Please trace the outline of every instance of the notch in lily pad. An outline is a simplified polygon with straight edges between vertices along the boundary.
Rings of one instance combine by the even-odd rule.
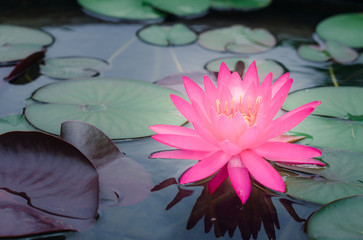
[[[57,79],[65,79],[78,78],[93,77],[97,76],[103,71],[109,68],[109,63],[103,59],[87,57],[60,57],[58,58],[54,58],[46,59],[42,65],[40,65],[41,73],[49,77]]]
[[[198,42],[201,46],[211,50],[224,52],[227,51],[237,53],[251,54],[266,51],[272,48],[276,45],[277,41],[274,35],[267,30],[262,28],[257,28],[253,29],[242,25],[233,25],[233,26],[221,28],[210,30],[203,32],[199,35]]]
[[[176,46],[181,45],[185,45],[193,43],[196,41],[197,37],[196,33],[189,28],[183,24],[175,24],[170,26],[156,25],[151,25],[146,27],[142,29],[137,32],[137,36],[143,41],[150,44],[161,46],[169,46],[174,45]]]
[[[13,65],[30,55],[34,53],[42,50],[50,45],[54,42],[54,38],[48,33],[42,30],[24,27],[12,25],[0,25],[0,65]]]

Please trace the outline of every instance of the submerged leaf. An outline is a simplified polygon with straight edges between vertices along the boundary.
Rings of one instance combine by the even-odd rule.
[[[143,167],[133,160],[124,155],[102,131],[87,123],[76,121],[69,121],[62,124],[61,133],[61,138],[77,147],[95,166],[99,174],[101,200],[101,204],[106,205],[113,205],[126,206],[134,204],[145,199],[149,194],[152,187],[152,181],[150,176]],[[113,192],[112,196],[108,195]]]

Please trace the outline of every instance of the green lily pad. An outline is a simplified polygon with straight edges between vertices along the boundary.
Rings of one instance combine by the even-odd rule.
[[[112,139],[123,139],[144,137],[154,134],[148,127],[154,124],[161,124],[182,125],[186,121],[179,113],[170,100],[169,95],[174,92],[156,85],[139,81],[110,78],[92,78],[88,79],[79,79],[67,80],[46,85],[35,92],[32,97],[33,100],[39,101],[26,106],[25,115],[28,121],[37,128],[49,133],[55,134],[59,134],[61,123],[68,120],[79,120],[92,124],[104,132]]]
[[[199,1],[191,0],[182,0],[184,1],[176,0],[145,0],[145,1],[155,8],[165,12],[173,14],[177,16],[187,16],[200,15],[205,13],[208,11],[210,4],[210,0],[197,0]]]
[[[149,4],[145,4],[145,1],[141,0],[77,0],[80,5],[87,10],[88,13],[96,14],[107,17],[117,19],[140,20],[154,20],[163,18],[165,15],[151,7]]]
[[[363,215],[363,195],[354,196],[338,200],[328,204],[320,209],[311,216],[308,222],[307,229],[309,237],[313,240],[324,239],[362,239],[363,237],[362,229]]]
[[[218,51],[229,51],[237,53],[256,53],[265,51],[270,49],[276,45],[276,39],[269,31],[260,28],[252,29],[248,27],[241,25],[234,25],[234,26],[222,28],[206,31],[200,34],[198,41],[200,45],[208,49]]]
[[[147,27],[140,30],[137,35],[141,40],[147,43],[161,46],[180,45],[184,45],[192,43],[196,41],[197,37],[196,33],[195,33],[183,24],[176,24],[171,26],[151,25]]]
[[[231,57],[227,58],[222,58],[210,61],[205,65],[205,69],[211,72],[218,73],[221,62],[225,62],[228,67],[231,71],[235,71],[233,70],[236,69],[236,64],[240,61],[244,62],[245,66],[244,72],[243,74],[246,72],[247,68],[254,60],[254,59],[239,57]],[[272,72],[273,73],[273,77],[275,80],[281,76],[285,71],[283,67],[278,63],[272,60],[256,60],[256,65],[258,70],[258,74],[261,82],[265,77],[266,77],[268,73]]]
[[[363,101],[363,88],[357,87],[317,87],[319,88],[308,89],[295,92],[289,95],[286,100],[282,108],[289,111],[311,101],[321,101],[322,103],[316,108],[312,114],[325,116],[342,118],[351,119],[351,116],[363,116],[363,105],[361,104]]]
[[[35,52],[40,51],[43,47],[48,46],[53,43],[54,39],[51,35],[41,30],[23,27],[11,25],[0,25],[0,65],[7,64],[13,64],[22,59]]]
[[[338,150],[323,150],[322,160],[328,165],[322,169],[318,169],[299,167],[294,167],[284,164],[280,164],[283,166],[298,171],[311,174],[311,175],[303,176],[290,172],[284,178],[287,188],[287,194],[297,198],[312,202],[324,204],[340,198],[360,194],[363,192],[363,177],[362,173],[363,169],[363,154],[353,152]]]
[[[340,42],[350,47],[359,48],[363,47],[363,13],[349,13],[347,14],[342,14],[333,16],[326,19],[319,23],[316,28],[317,33],[322,39],[327,40],[335,40]]]
[[[29,124],[26,120],[23,114],[10,114],[8,115],[2,116],[0,119],[0,134],[1,134],[12,131],[36,131],[36,129]]]
[[[358,53],[354,49],[350,48],[339,42],[332,40],[328,40],[325,46],[320,47],[316,45],[301,45],[297,51],[300,57],[307,60],[320,62],[324,62],[330,59],[340,63],[346,63],[354,61],[358,58]]]
[[[223,0],[211,0],[211,7],[216,9],[227,10],[233,9],[242,10],[246,10],[246,11],[250,10],[254,10],[266,7],[270,4],[271,4],[272,0],[231,0],[227,1]]]
[[[41,73],[50,77],[60,79],[78,78],[87,77],[91,77],[99,75],[99,72],[109,67],[108,63],[101,59],[85,57],[63,57],[61,58],[56,58],[46,59],[44,65],[40,65]]]
[[[326,148],[343,149],[351,151],[359,152],[363,152],[363,124],[362,122],[337,119],[313,116],[309,116],[301,123],[290,131],[294,132],[306,134],[311,137],[301,141],[302,143],[318,147]]]

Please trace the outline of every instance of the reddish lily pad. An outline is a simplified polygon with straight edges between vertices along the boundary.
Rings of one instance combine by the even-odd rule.
[[[104,133],[95,127],[87,123],[78,121],[70,121],[62,123],[61,134],[61,138],[78,148],[94,165],[99,173],[100,191],[100,200],[102,205],[113,205],[126,206],[134,204],[143,200],[148,196],[153,185],[150,176],[142,166],[122,153]]]
[[[5,231],[0,232],[0,236],[16,236],[64,230],[85,230],[96,220],[98,205],[98,175],[96,170],[86,157],[72,145],[59,139],[40,132],[12,132],[0,135],[0,166],[1,170],[0,185],[1,189],[0,196],[0,209],[2,217],[1,227],[6,226]],[[20,222],[23,229],[18,231]]]
[[[208,49],[218,51],[228,51],[238,53],[242,53],[249,54],[261,52],[266,51],[270,49],[276,45],[276,38],[268,31],[264,29],[260,28],[252,29],[248,27],[241,25],[234,25],[234,26],[205,31],[199,35],[198,41],[200,45]]]

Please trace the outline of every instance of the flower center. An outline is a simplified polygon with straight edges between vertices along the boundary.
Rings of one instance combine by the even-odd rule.
[[[217,112],[219,116],[224,115],[232,119],[235,113],[238,112],[242,115],[246,122],[251,126],[255,124],[257,118],[257,114],[259,110],[260,102],[260,96],[258,96],[254,104],[251,103],[251,99],[249,98],[248,98],[247,102],[245,98],[244,100],[241,94],[238,102],[235,102],[233,98],[229,103],[229,101],[225,101],[223,105],[219,99],[216,100]]]

